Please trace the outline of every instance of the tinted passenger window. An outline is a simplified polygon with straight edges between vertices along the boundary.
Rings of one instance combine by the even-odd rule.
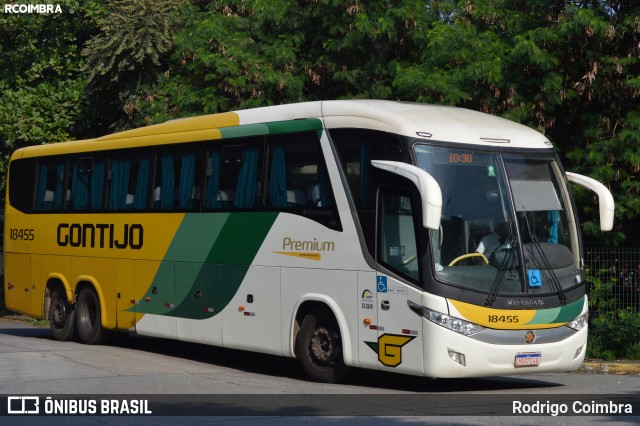
[[[150,181],[152,166],[151,150],[128,150],[123,152],[117,152],[111,157],[109,173],[109,192],[107,200],[107,209],[115,211],[121,211],[134,210],[139,211],[147,209],[149,201]]]
[[[65,194],[65,210],[74,211],[93,211],[102,210],[105,192],[106,164],[106,155],[91,155],[89,156],[82,156],[73,158],[70,162],[69,167],[69,173],[67,185],[67,190]]]
[[[52,158],[44,158],[39,161],[37,169],[36,187],[36,191],[34,203],[34,210],[39,211],[58,211],[62,209],[65,189],[64,188],[65,162],[63,157],[54,157]]]
[[[199,209],[201,193],[202,159],[200,145],[192,145],[164,147],[158,150],[156,157],[156,170],[153,193],[153,208],[163,210],[190,210]]]

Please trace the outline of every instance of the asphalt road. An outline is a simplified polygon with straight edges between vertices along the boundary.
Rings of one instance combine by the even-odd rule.
[[[458,380],[431,379],[361,370],[346,384],[332,385],[309,382],[295,360],[278,357],[174,341],[136,336],[125,337],[107,346],[89,346],[78,343],[54,341],[48,329],[0,321],[0,396],[33,395],[50,396],[54,399],[96,399],[98,405],[105,399],[148,400],[153,417],[114,417],[85,415],[48,418],[58,424],[74,423],[141,424],[151,421],[161,424],[253,421],[261,424],[304,423],[345,423],[377,424],[427,422],[442,424],[538,424],[549,422],[556,424],[582,424],[605,420],[612,424],[640,424],[640,376],[568,373]],[[626,403],[630,397],[634,405],[634,417],[595,416],[569,417],[546,415],[542,417],[521,416],[515,417],[504,416],[506,407],[513,407],[513,400],[522,401],[525,410],[536,410],[533,404],[551,411],[565,404],[571,415],[575,402],[586,411],[595,403]],[[12,416],[11,424],[31,424],[42,417]],[[158,415],[181,415],[158,418]]]

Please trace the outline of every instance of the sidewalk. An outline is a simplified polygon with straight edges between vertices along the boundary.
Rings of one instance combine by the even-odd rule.
[[[604,374],[627,375],[640,375],[640,361],[628,361],[622,360],[610,361],[585,359],[582,367],[577,371],[587,374]]]

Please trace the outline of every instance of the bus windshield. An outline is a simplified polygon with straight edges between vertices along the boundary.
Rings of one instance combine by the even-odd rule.
[[[498,295],[555,294],[563,301],[563,291],[580,284],[579,263],[579,243],[567,192],[558,164],[552,154],[501,153],[415,144],[414,149],[417,165],[435,178],[442,190],[442,216],[440,230],[430,231],[430,241],[435,277],[443,283],[488,294],[487,305],[491,304]]]

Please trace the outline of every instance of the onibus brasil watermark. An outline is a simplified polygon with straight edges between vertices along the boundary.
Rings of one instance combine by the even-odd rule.
[[[34,396],[7,396],[7,414],[12,415],[82,415],[91,414],[114,415],[145,415],[152,414],[147,399],[115,399],[111,398],[107,399],[77,398],[58,398]]]

